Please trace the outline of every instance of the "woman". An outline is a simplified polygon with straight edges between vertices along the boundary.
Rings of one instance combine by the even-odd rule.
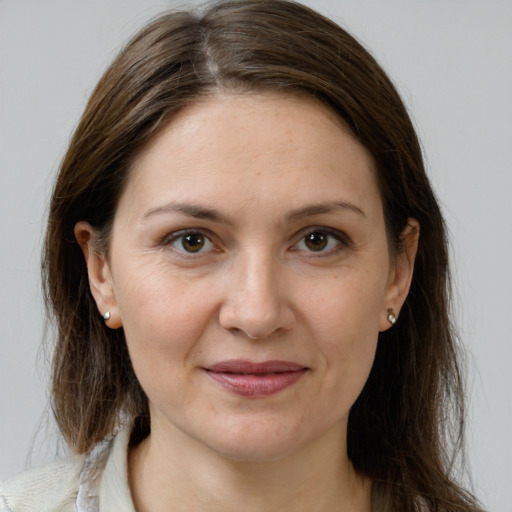
[[[53,407],[60,428],[75,457],[8,481],[0,492],[0,510],[239,510],[388,511],[403,510],[480,511],[473,497],[459,486],[452,475],[452,460],[462,443],[463,400],[456,345],[448,316],[449,285],[445,226],[423,167],[421,152],[412,124],[392,84],[371,56],[343,29],[301,5],[279,0],[220,2],[199,15],[183,12],[166,14],[143,29],[118,56],[95,89],[63,161],[51,202],[43,268],[49,309],[59,328],[53,368]]]

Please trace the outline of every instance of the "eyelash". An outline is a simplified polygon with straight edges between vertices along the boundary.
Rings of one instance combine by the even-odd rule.
[[[205,238],[203,239],[214,248],[215,246],[211,239],[211,235],[203,230],[199,229],[188,229],[190,230],[181,231],[173,233],[169,236],[164,239],[162,245],[165,246],[173,246],[174,250],[178,253],[183,257],[198,257],[206,251],[199,250],[196,252],[188,251],[174,247],[174,244],[178,244],[181,239],[182,248],[186,237],[194,235]]]
[[[331,229],[323,227],[312,227],[314,228],[309,228],[301,233],[300,239],[294,244],[294,248],[301,244],[307,244],[307,237],[314,235],[323,235],[335,240],[336,246],[327,250],[322,249],[318,251],[303,249],[303,250],[319,257],[324,257],[332,255],[344,248],[350,246],[350,241],[344,233]],[[330,244],[328,240],[326,244]],[[292,249],[295,251],[300,249]]]
[[[342,249],[350,246],[351,242],[347,235],[339,231],[324,227],[313,227],[302,231],[299,240],[294,243],[291,250],[294,252],[302,250],[318,257],[328,256],[338,252]],[[183,257],[197,257],[206,252],[210,252],[211,248],[203,252],[202,247],[196,252],[184,250],[183,244],[187,236],[195,235],[199,237],[203,237],[208,245],[209,244],[215,249],[215,245],[210,234],[202,229],[191,229],[183,231],[175,232],[165,238],[162,243],[163,246],[171,246]],[[336,241],[336,246],[327,250],[322,249],[318,251],[303,249],[296,249],[295,247],[302,243],[307,244],[306,237],[317,234],[327,236]],[[181,243],[182,248],[175,247],[175,244]]]

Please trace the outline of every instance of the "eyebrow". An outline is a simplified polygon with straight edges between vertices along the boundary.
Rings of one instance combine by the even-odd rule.
[[[343,201],[329,201],[331,202],[317,203],[293,210],[286,215],[286,220],[290,222],[317,215],[332,213],[341,210],[347,210],[357,214],[366,218],[365,212],[359,207],[351,202]]]
[[[213,222],[229,225],[235,225],[234,221],[222,214],[216,209],[193,204],[173,201],[167,204],[153,208],[145,212],[142,219],[145,220],[156,215],[175,213],[180,213],[193,218],[209,220]],[[292,222],[317,215],[333,213],[340,210],[349,211],[366,218],[366,214],[361,208],[354,204],[346,201],[332,201],[328,202],[311,204],[291,211],[286,214],[285,218],[287,222]]]
[[[189,203],[177,202],[174,201],[167,204],[153,208],[145,212],[143,216],[143,221],[155,215],[174,213],[181,213],[190,217],[209,220],[217,223],[228,224],[233,224],[230,220],[215,209]]]

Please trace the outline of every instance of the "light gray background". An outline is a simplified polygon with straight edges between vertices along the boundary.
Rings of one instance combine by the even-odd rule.
[[[462,337],[470,351],[469,453],[477,494],[491,511],[512,511],[512,367],[512,350],[509,325],[512,314],[512,2],[492,0],[390,1],[308,0],[308,4],[337,19],[371,49],[394,80],[409,107],[424,146],[429,172],[442,203],[452,236],[453,265],[458,292],[457,311]],[[149,18],[173,3],[143,1],[0,0],[0,285],[0,478],[23,469],[46,402],[45,357],[36,358],[42,336],[42,308],[39,287],[39,257],[45,211],[52,180],[71,132],[97,79],[125,40]],[[35,445],[33,462],[52,455],[53,443],[42,429]]]

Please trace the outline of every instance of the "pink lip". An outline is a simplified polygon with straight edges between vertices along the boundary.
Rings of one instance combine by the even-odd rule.
[[[264,397],[278,392],[295,383],[307,372],[308,368],[295,363],[280,361],[269,361],[261,363],[255,363],[243,360],[232,360],[220,362],[204,369],[209,377],[210,377],[226,389],[239,395],[247,397]]]

